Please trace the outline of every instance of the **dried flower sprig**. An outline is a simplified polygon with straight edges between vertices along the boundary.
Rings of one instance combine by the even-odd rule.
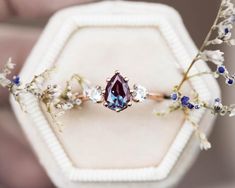
[[[222,66],[224,62],[224,53],[219,50],[207,50],[209,49],[206,49],[212,45],[224,44],[223,43],[231,45],[235,45],[235,41],[232,37],[232,33],[231,33],[233,26],[235,22],[234,18],[235,14],[235,10],[234,6],[231,2],[230,0],[222,0],[221,3],[218,13],[214,22],[203,43],[201,47],[188,68],[184,74],[183,78],[179,85],[178,86],[178,90],[180,90],[182,86],[188,79],[188,78],[190,71],[194,65],[196,63],[200,60],[203,60],[207,62],[211,62],[218,66]],[[212,35],[214,34],[218,36],[214,39],[211,39]]]
[[[208,150],[212,148],[210,147],[212,147],[210,142],[208,140],[205,133],[203,132],[199,129],[199,125],[195,123],[192,119],[191,120],[187,114],[186,115],[186,119],[190,122],[194,129],[196,135],[200,141],[200,149],[203,150]]]
[[[167,100],[169,97],[172,101],[172,104],[163,112],[156,112],[156,115],[163,116],[178,110],[182,110],[184,113],[186,118],[191,124],[194,129],[196,134],[200,140],[200,148],[206,150],[210,149],[211,145],[207,139],[206,134],[200,131],[199,127],[191,118],[189,113],[193,110],[199,110],[203,108],[210,110],[212,114],[235,116],[235,104],[227,105],[228,106],[222,104],[221,99],[215,99],[214,104],[208,104],[202,100],[194,90],[193,97],[186,96],[180,91],[184,83],[193,77],[200,76],[207,74],[212,74],[217,78],[221,76],[225,78],[226,85],[232,86],[235,82],[235,74],[230,74],[224,63],[224,53],[219,50],[213,50],[207,49],[212,45],[226,44],[231,46],[235,45],[235,41],[232,37],[232,33],[231,33],[235,19],[235,10],[233,5],[230,0],[222,0],[218,13],[214,22],[202,45],[197,54],[193,59],[187,70],[186,70],[180,83],[173,88],[173,92],[170,97],[168,96],[164,96]],[[44,103],[52,119],[58,127],[60,132],[62,124],[56,119],[69,110],[82,107],[83,101],[90,100],[96,103],[102,102],[104,96],[101,87],[92,87],[89,82],[77,74],[73,75],[69,81],[67,81],[65,88],[61,89],[58,85],[44,85],[45,82],[52,70],[53,69],[45,70],[42,74],[35,76],[31,82],[24,85],[19,76],[13,76],[11,80],[8,78],[15,66],[9,58],[9,60],[0,72],[0,86],[8,88],[12,94],[19,103],[24,111],[27,110],[22,102],[21,97],[24,93],[29,93],[38,98],[42,102]],[[210,62],[216,65],[216,70],[212,72],[207,71],[198,73],[194,75],[190,75],[190,72],[195,63],[200,62],[199,60],[202,60],[206,62]],[[136,97],[136,101],[143,101],[149,94],[144,87],[136,86],[132,94],[136,93],[131,97]],[[72,86],[74,82],[76,84],[81,88],[80,91],[74,91]],[[160,96],[151,96],[158,99]],[[215,34],[216,38],[212,38]]]
[[[0,72],[0,86],[4,87],[9,89],[10,93],[14,96],[16,100],[20,105],[23,111],[28,112],[21,98],[24,94],[29,93],[36,97],[43,103],[44,103],[52,119],[57,126],[58,131],[62,131],[62,123],[58,121],[58,117],[62,116],[67,111],[81,106],[83,101],[84,101],[86,97],[94,101],[100,100],[98,96],[97,98],[97,93],[101,92],[99,88],[95,88],[90,86],[88,82],[78,75],[77,74],[73,75],[69,81],[68,80],[66,86],[63,90],[57,85],[45,85],[45,81],[49,78],[49,76],[54,69],[54,67],[46,70],[42,73],[34,77],[30,83],[24,84],[21,81],[19,76],[15,76],[11,79],[8,78],[15,66],[15,65],[10,58],[6,64]],[[72,89],[72,82],[76,82],[82,89],[82,91],[87,95],[83,95],[82,92],[74,92]]]
[[[169,106],[165,113],[155,113],[160,116],[173,112],[172,109],[177,110],[183,110],[185,114],[187,114],[188,119],[191,123],[194,128],[195,132],[199,137],[200,141],[201,141],[200,148],[206,150],[211,148],[211,145],[208,141],[205,134],[200,131],[198,126],[195,122],[191,121],[188,112],[192,110],[200,110],[201,108],[205,108],[210,110],[212,114],[218,114],[223,116],[229,114],[230,117],[235,116],[235,103],[228,106],[222,104],[220,99],[215,99],[214,104],[208,104],[200,99],[198,95],[191,100],[190,97],[186,96],[181,93],[181,89],[184,83],[190,79],[195,78],[193,77],[209,74],[213,75],[215,78],[219,78],[221,76],[225,78],[225,83],[231,87],[235,82],[235,74],[230,74],[228,70],[224,64],[224,53],[220,50],[213,50],[207,49],[213,45],[226,44],[230,46],[235,45],[235,39],[232,38],[232,29],[235,22],[235,9],[233,3],[229,0],[222,0],[218,13],[213,24],[196,56],[193,59],[187,70],[185,72],[181,81],[178,85],[174,87],[171,97],[173,104]],[[199,60],[202,60],[206,62],[210,62],[216,65],[216,71],[212,72],[208,71],[202,72],[192,75],[190,75],[190,71]],[[215,39],[211,37],[215,35]],[[172,108],[177,105],[177,108]]]
[[[8,77],[11,73],[14,68],[15,68],[15,64],[12,63],[12,59],[10,57],[7,62],[3,68],[0,72],[0,86],[7,88],[9,91],[14,97],[16,101],[18,101],[22,109],[24,110],[24,106],[20,101],[20,95],[23,93],[25,93],[25,90],[22,88],[20,78],[17,76],[13,76],[12,80],[11,78],[10,80]]]

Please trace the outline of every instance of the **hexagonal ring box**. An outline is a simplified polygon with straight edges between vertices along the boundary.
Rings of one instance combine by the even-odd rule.
[[[160,103],[148,101],[134,105],[122,112],[116,113],[99,105],[89,102],[85,103],[82,109],[72,110],[60,119],[64,125],[63,132],[59,133],[47,113],[44,106],[32,96],[28,95],[25,99],[27,114],[23,113],[16,102],[11,98],[12,105],[18,119],[36,154],[52,181],[59,187],[73,188],[78,186],[85,187],[113,187],[127,187],[131,181],[136,187],[155,185],[159,187],[171,186],[177,182],[192,164],[199,150],[198,144],[193,135],[193,127],[185,120],[183,112],[175,112],[166,117],[161,118],[154,115],[153,110],[164,110],[171,101],[166,100]],[[57,13],[50,20],[38,42],[31,53],[20,74],[23,82],[29,82],[36,75],[55,65],[56,69],[46,83],[54,83],[64,86],[66,81],[75,73],[79,74],[86,78],[94,85],[106,86],[105,79],[117,70],[129,78],[130,85],[136,82],[142,84],[152,91],[167,93],[182,79],[182,71],[188,67],[197,50],[188,34],[178,13],[170,7],[160,4],[140,3],[116,1],[110,1],[68,8]],[[209,102],[214,98],[219,96],[220,92],[217,83],[211,75],[203,77],[196,77],[189,81],[184,88],[184,92],[189,94],[192,89],[196,90],[201,98]],[[191,115],[201,128],[209,133],[213,125],[214,117],[204,110],[199,110]],[[204,62],[200,62],[192,69],[192,73],[209,69]]]

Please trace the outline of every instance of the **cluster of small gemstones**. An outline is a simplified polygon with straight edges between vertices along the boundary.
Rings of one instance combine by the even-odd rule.
[[[182,108],[186,108],[190,110],[194,110],[195,109],[197,110],[201,108],[201,104],[198,103],[198,100],[191,101],[190,98],[191,97],[186,96],[182,96],[182,94],[178,92],[173,92],[171,95],[171,97],[172,101],[177,102]]]

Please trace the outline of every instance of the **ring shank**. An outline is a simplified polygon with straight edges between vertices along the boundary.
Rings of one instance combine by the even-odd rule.
[[[170,98],[170,96],[168,95],[156,93],[148,93],[146,100],[147,99],[155,101],[160,102],[164,100],[169,100]],[[89,97],[82,94],[80,95],[78,95],[77,98],[81,100],[82,100],[82,102],[88,101],[90,100]]]

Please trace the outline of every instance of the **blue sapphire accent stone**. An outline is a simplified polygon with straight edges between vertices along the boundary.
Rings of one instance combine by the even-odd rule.
[[[219,66],[217,70],[220,74],[226,73],[225,72],[225,67],[223,66]]]
[[[12,83],[18,86],[19,84],[20,86],[20,77],[18,76],[14,76],[12,80]]]
[[[107,84],[105,91],[104,98],[105,102],[107,103],[107,107],[112,110],[119,112],[127,108],[128,104],[130,101],[131,97],[131,93],[127,82],[120,74],[121,73],[116,73],[110,80]]]
[[[183,96],[181,99],[181,103],[183,106],[187,106],[189,103],[190,98],[186,96]]]

